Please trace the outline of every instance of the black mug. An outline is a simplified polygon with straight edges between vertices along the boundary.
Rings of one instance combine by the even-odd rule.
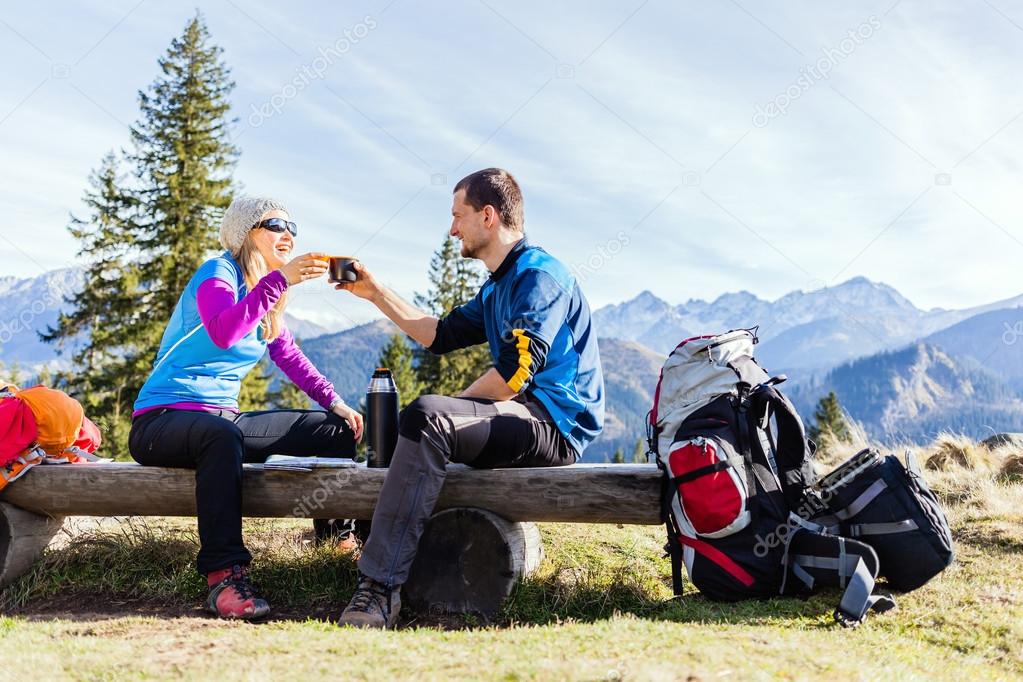
[[[357,258],[345,256],[330,256],[328,262],[329,273],[328,278],[331,283],[352,283],[358,281],[358,274],[354,264],[358,262]]]

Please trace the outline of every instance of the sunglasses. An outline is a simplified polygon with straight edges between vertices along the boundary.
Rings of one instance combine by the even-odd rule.
[[[297,223],[277,218],[272,218],[263,221],[255,225],[253,229],[262,228],[277,233],[281,233],[288,231],[293,237],[297,236]]]

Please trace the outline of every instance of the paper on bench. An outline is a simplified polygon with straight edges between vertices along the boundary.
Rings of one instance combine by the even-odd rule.
[[[343,458],[313,457],[299,457],[280,455],[272,455],[264,462],[264,469],[295,471],[309,471],[316,469],[350,468],[364,466],[351,459]]]

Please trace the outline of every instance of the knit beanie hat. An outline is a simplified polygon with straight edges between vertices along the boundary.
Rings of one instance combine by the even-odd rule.
[[[273,199],[257,197],[239,196],[234,198],[223,217],[220,229],[220,244],[234,255],[238,254],[248,233],[266,212],[274,209],[288,212],[283,204]]]

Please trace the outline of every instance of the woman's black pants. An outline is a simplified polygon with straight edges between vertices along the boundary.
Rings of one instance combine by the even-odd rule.
[[[129,438],[129,450],[134,459],[142,465],[194,469],[196,473],[196,499],[200,545],[196,568],[203,574],[252,561],[242,539],[242,463],[262,463],[271,454],[299,456],[353,457],[355,453],[354,435],[347,422],[331,412],[307,410],[277,410],[241,413],[159,409],[141,415],[133,420]]]

